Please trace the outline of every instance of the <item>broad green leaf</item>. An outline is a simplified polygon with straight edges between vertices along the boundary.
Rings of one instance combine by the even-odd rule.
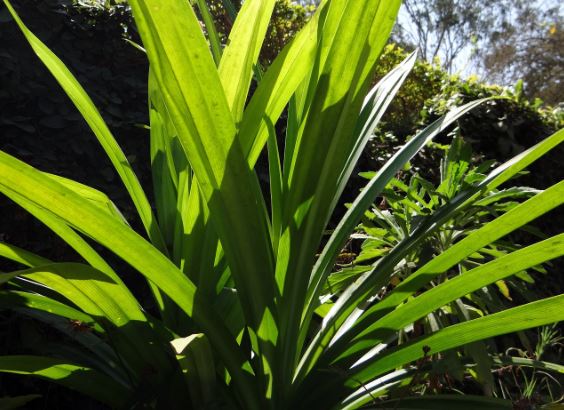
[[[86,314],[112,322],[116,326],[122,326],[132,319],[145,323],[146,319],[133,295],[123,286],[114,282],[109,276],[87,265],[75,263],[55,263],[48,265],[44,265],[8,274],[10,276],[14,275],[26,277],[36,282],[44,285],[58,292],[83,310]]]
[[[6,186],[3,186],[0,190],[5,195],[30,213],[43,223],[60,237],[93,267],[105,273],[117,282],[121,282],[121,280],[108,263],[63,219],[59,217],[40,204],[28,199]],[[35,258],[27,260],[33,264],[25,263],[28,266],[43,265],[40,259]],[[17,251],[21,253],[22,249]]]
[[[194,407],[199,408],[204,408],[213,402],[216,385],[216,374],[212,352],[209,344],[204,334],[194,334],[186,337],[176,339],[171,342],[184,373],[190,390],[191,401]]]
[[[224,49],[218,71],[229,106],[235,123],[239,123],[242,117],[247,95],[253,74],[253,68],[257,62],[262,45],[265,37],[272,12],[275,4],[275,0],[249,0],[244,2],[231,30],[226,48]]]
[[[181,0],[173,0],[166,2],[151,0],[145,1],[131,0],[130,2],[153,71],[181,144],[193,169],[201,191],[210,210],[210,219],[218,235],[241,296],[242,304],[249,326],[258,337],[252,337],[253,347],[264,361],[272,361],[272,349],[275,344],[278,330],[274,318],[276,314],[274,305],[275,295],[273,276],[274,264],[264,201],[256,176],[248,165],[236,135],[236,129],[220,79],[198,21],[188,2]],[[258,373],[268,374],[271,364],[262,363],[263,370]]]
[[[412,139],[389,160],[373,177],[348,210],[332,234],[315,264],[311,277],[302,321],[301,338],[305,338],[305,331],[308,327],[314,310],[318,304],[317,300],[338,255],[348,237],[355,228],[365,211],[382,191],[398,171],[429,141],[463,115],[480,104],[483,100],[479,100],[458,108],[432,124]],[[304,364],[309,352],[301,359]],[[326,316],[325,321],[331,318]]]
[[[82,197],[90,201],[101,209],[122,222],[128,226],[128,223],[117,207],[107,195],[93,188],[75,181],[71,179],[52,174],[45,173],[46,175],[77,194]]]
[[[171,364],[168,358],[168,353],[158,341],[138,303],[128,289],[120,284],[113,282],[111,278],[103,273],[89,266],[75,263],[61,263],[41,266],[8,274],[8,278],[15,274],[30,279],[55,291],[63,296],[92,318],[110,334],[114,346],[125,361],[140,372],[149,362],[156,368],[169,371]],[[114,328],[119,328],[119,332],[115,331]]]
[[[420,268],[401,283],[383,300],[366,311],[361,322],[357,325],[357,329],[364,329],[364,325],[369,326],[384,314],[392,310],[439,274],[446,271],[473,253],[553,209],[564,203],[564,181],[554,186],[549,188],[474,232],[442,253]]]
[[[94,368],[110,377],[123,386],[132,387],[134,382],[130,374],[132,368],[125,366],[124,358],[119,356],[115,343],[110,344],[103,339],[108,338],[108,334],[97,335],[95,331],[99,326],[94,322],[79,322],[75,319],[69,319],[40,310],[13,306],[12,308],[19,314],[35,319],[64,334],[72,344],[61,342],[55,345],[47,344],[41,351],[43,355],[50,355],[67,358],[68,360]]]
[[[400,387],[409,383],[417,373],[417,369],[400,369],[389,373],[382,377],[374,380],[369,383],[363,384],[358,389],[343,400],[341,402],[336,408],[349,410],[361,408],[363,404],[374,403],[374,399],[390,393],[395,387]]]
[[[201,287],[199,281],[201,277],[208,278],[213,275],[206,274],[213,269],[213,254],[217,244],[217,236],[209,221],[209,212],[200,192],[196,180],[193,176],[184,151],[178,142],[177,133],[166,106],[152,70],[149,71],[149,104],[151,124],[151,145],[152,171],[154,183],[157,213],[166,242],[172,252],[172,260],[178,265],[208,298],[212,293]],[[186,320],[174,305],[165,296],[159,302],[164,323],[170,328],[181,334],[188,330]]]
[[[0,256],[21,264],[30,267],[48,264],[53,263],[47,259],[35,254],[13,245],[4,242],[0,242]]]
[[[356,0],[329,2],[327,6],[327,17],[321,30],[322,35],[317,55],[317,63],[313,68],[309,83],[302,124],[299,128],[289,169],[284,169],[285,188],[283,220],[276,269],[276,281],[281,293],[279,305],[281,344],[280,362],[285,363],[296,363],[300,352],[299,330],[311,269],[318,246],[333,209],[333,198],[339,178],[357,142],[354,130],[377,60],[391,30],[400,5],[399,1]],[[288,373],[280,377],[286,381],[292,377]]]
[[[414,66],[418,52],[413,52],[401,63],[381,79],[372,89],[365,98],[362,109],[356,123],[354,140],[356,141],[349,157],[346,162],[346,166],[339,177],[333,201],[335,206],[349,179],[351,174],[359,159],[368,141],[385,112]]]
[[[351,206],[336,228],[325,246],[321,255],[316,263],[310,284],[310,296],[306,305],[309,306],[319,294],[320,288],[330,272],[339,251],[360,220],[366,209],[372,204],[374,200],[384,189],[388,183],[403,166],[426,144],[442,131],[449,127],[452,123],[482,103],[485,100],[479,100],[457,108],[427,127],[405,145],[376,173]]]
[[[155,204],[160,227],[166,244],[169,249],[172,247],[174,236],[174,230],[177,214],[176,205],[177,199],[174,178],[178,179],[176,172],[171,172],[169,157],[168,153],[170,150],[168,146],[170,140],[166,134],[165,122],[160,113],[153,108],[150,108],[151,135],[150,140],[151,168],[154,188]]]
[[[36,54],[49,70],[75,105],[98,139],[122,180],[132,199],[151,241],[157,246],[164,250],[163,241],[146,196],[128,160],[111,133],[91,99],[80,84],[60,59],[55,55],[26,27],[13,8],[8,0],[3,0],[9,11]]]
[[[213,17],[205,0],[191,0],[191,2],[197,4],[203,19],[205,25],[213,56],[215,62],[218,66],[221,59],[222,51],[222,47],[219,35],[213,20]]]
[[[157,212],[165,214],[166,218],[174,220],[172,244],[173,261],[179,266],[207,297],[215,296],[216,277],[212,274],[216,250],[218,246],[218,239],[213,226],[209,220],[209,210],[204,198],[201,193],[196,179],[193,175],[184,151],[178,142],[177,135],[151,70],[149,80],[149,91],[152,115],[156,116],[157,128],[151,128],[151,135],[162,140],[158,145],[158,151],[157,155],[166,160],[158,160],[157,169],[153,168],[153,173],[159,175],[158,179],[172,180],[175,186],[175,203],[171,204],[171,195],[167,192],[162,192],[162,198],[160,206],[163,210],[159,212],[159,200],[160,193],[156,192]],[[167,308],[165,312],[174,312],[177,310]]]
[[[564,142],[564,128],[563,128],[527,150],[516,156],[499,167],[486,178],[487,186],[487,190],[490,191],[504,183],[544,155],[555,147]]]
[[[83,232],[119,256],[136,269],[165,293],[190,317],[203,329],[239,387],[248,392],[254,390],[247,385],[248,381],[241,369],[242,364],[246,361],[239,348],[230,337],[230,333],[222,324],[221,320],[208,303],[197,295],[197,290],[194,284],[179,271],[163,254],[137,234],[90,203],[31,167],[0,151],[0,191],[5,193],[7,189],[17,190],[19,195],[29,201],[48,209],[54,214],[71,225],[79,225]]]
[[[89,315],[81,311],[60,302],[41,295],[27,292],[15,291],[0,291],[0,309],[9,309],[19,307],[25,307],[46,312],[80,322],[93,327],[93,329],[99,332],[103,332],[102,327]]]
[[[244,153],[251,167],[255,165],[267,141],[269,133],[269,127],[277,122],[286,105],[297,88],[311,70],[314,63],[316,45],[323,5],[322,4],[308,23],[284,49],[277,57],[265,73],[245,110],[243,118],[239,128],[239,137]]]

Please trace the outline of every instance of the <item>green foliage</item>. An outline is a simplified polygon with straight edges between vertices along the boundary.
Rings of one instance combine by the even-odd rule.
[[[530,349],[522,349],[514,347],[508,348],[505,355],[501,355],[495,359],[496,363],[502,366],[497,372],[498,383],[501,397],[510,398],[519,406],[536,406],[545,403],[552,403],[557,407],[563,390],[558,379],[545,370],[555,370],[561,373],[564,369],[555,363],[562,363],[562,353],[560,348],[562,339],[561,333],[556,324],[551,326],[545,326],[538,330],[536,342]]]
[[[398,147],[418,131],[455,106],[480,98],[494,97],[457,124],[456,128],[448,130],[453,134],[445,133],[436,139],[439,145],[427,147],[412,163],[412,168],[406,174],[418,172],[435,183],[441,179],[435,164],[439,162],[446,146],[453,135],[459,136],[472,146],[474,165],[486,160],[503,161],[523,151],[564,126],[564,112],[561,106],[552,107],[544,105],[540,100],[531,101],[523,97],[519,82],[513,89],[484,84],[473,77],[465,79],[450,75],[437,64],[417,61],[413,70],[387,112],[369,144],[359,167],[360,171],[378,169]],[[538,188],[544,188],[564,178],[559,163],[564,152],[559,147],[554,153],[547,156],[543,166],[533,166],[533,172],[523,183]],[[388,45],[383,54],[375,78],[380,78],[392,67],[405,57],[406,52],[395,45]]]
[[[342,260],[338,262],[338,269],[329,276],[326,287],[328,293],[339,294],[364,273],[371,270],[418,229],[419,225],[427,218],[452,201],[455,197],[485,178],[492,162],[484,163],[477,167],[471,166],[471,152],[468,145],[456,137],[442,161],[440,169],[440,182],[437,186],[416,173],[405,183],[394,177],[382,193],[382,200],[366,212],[364,219],[342,253]],[[378,297],[383,298],[395,287],[432,259],[499,216],[511,210],[540,191],[525,187],[508,187],[504,189],[483,190],[473,204],[451,214],[451,219],[445,222],[419,246],[394,267],[389,286],[381,291]],[[536,300],[541,293],[535,290],[534,272],[547,273],[541,266],[533,266],[528,270],[514,272],[514,277],[507,277],[507,272],[490,286],[479,289],[474,293],[465,295],[415,323],[414,335],[424,334],[457,322],[466,321],[512,306],[515,300]],[[438,355],[432,360],[439,361],[432,366],[426,379],[420,372],[421,381],[426,380],[430,389],[454,389],[453,381],[462,382],[464,371],[463,361],[474,360],[478,365],[469,373],[484,385],[484,391],[497,390],[489,369],[494,364],[487,352],[486,345],[474,343],[462,351]],[[493,241],[486,247],[470,255],[448,271],[438,276],[425,286],[425,290],[429,290],[468,272],[481,267],[494,259],[506,256],[520,247],[515,242],[507,239]],[[407,332],[400,335],[399,343],[404,343],[413,337]],[[407,390],[420,390],[421,384],[412,382]],[[370,179],[376,173],[370,172],[362,175]],[[524,226],[530,231],[534,232],[533,228]]]
[[[41,377],[87,394],[115,408],[195,408],[221,406],[246,409],[357,408],[416,376],[419,362],[426,357],[495,336],[544,325],[564,318],[564,298],[556,295],[444,328],[393,347],[386,342],[403,334],[411,324],[479,288],[564,254],[562,234],[504,255],[415,297],[417,291],[474,253],[564,202],[564,183],[556,184],[475,230],[411,274],[383,299],[377,298],[399,264],[461,210],[479,201],[481,191],[491,192],[563,142],[564,131],[559,131],[468,185],[428,216],[372,269],[337,295],[324,288],[341,248],[372,202],[421,148],[484,100],[453,109],[415,135],[375,174],[326,241],[323,235],[357,161],[386,109],[416,61],[411,54],[370,90],[378,59],[386,43],[399,8],[400,1],[358,0],[326,1],[263,73],[256,68],[276,1],[248,0],[242,3],[224,48],[220,50],[209,20],[205,32],[192,5],[184,0],[129,0],[150,66],[148,83],[151,153],[156,212],[150,206],[144,188],[90,97],[63,62],[25,26],[7,0],[3,0],[24,36],[87,122],[127,190],[142,223],[142,235],[132,228],[103,192],[68,179],[47,174],[0,150],[0,191],[58,234],[80,257],[80,262],[51,261],[7,243],[0,243],[0,255],[19,264],[20,268],[0,275],[2,306],[32,317],[66,334],[53,357],[38,345],[39,355],[1,355],[0,371]],[[156,303],[151,314],[124,280],[111,252],[145,278]],[[270,202],[259,185],[255,166],[265,147],[268,155]],[[285,146],[278,146],[274,127],[288,106]],[[456,402],[500,404],[494,399],[437,397],[445,406]],[[195,2],[204,17],[206,3]],[[257,80],[256,90],[250,95],[252,80]]]
[[[564,113],[561,107],[546,107],[540,99],[531,101],[523,97],[521,83],[517,83],[514,89],[492,85],[488,85],[479,81],[474,77],[463,79],[455,75],[451,75],[444,71],[437,62],[433,63],[418,61],[405,85],[398,95],[384,119],[385,123],[380,127],[383,133],[390,132],[401,138],[411,135],[415,132],[417,128],[427,124],[438,116],[442,115],[453,107],[477,98],[495,97],[500,96],[506,99],[495,102],[502,105],[502,116],[507,123],[507,127],[511,127],[511,121],[520,125],[524,122],[540,123],[546,128],[545,132],[552,132],[564,126]],[[377,79],[382,77],[390,69],[404,59],[407,53],[398,46],[391,44],[386,47],[376,74]],[[467,129],[468,139],[480,139],[479,132]],[[410,116],[401,115],[406,112],[410,113]]]
[[[352,238],[352,242],[361,242],[358,256],[351,252],[348,256],[352,263],[343,265],[342,271],[333,273],[329,278],[328,285],[334,293],[351,283],[360,274],[371,269],[375,263],[413,233],[424,219],[446,205],[458,195],[484,179],[493,162],[486,162],[478,166],[473,166],[470,146],[459,138],[455,138],[441,162],[440,171],[440,182],[435,184],[416,173],[405,183],[394,177],[382,193],[381,201],[373,206],[366,214],[358,232]],[[527,187],[510,187],[481,192],[480,196],[474,204],[451,215],[452,219],[446,222],[399,265],[392,279],[392,283],[399,283],[436,255],[443,252],[475,230],[518,205],[521,201],[538,194],[539,190]],[[469,259],[461,262],[451,273],[457,275],[487,262],[493,257],[500,257],[518,249],[517,245],[507,241],[495,241],[482,250],[471,255]],[[501,281],[496,284],[502,298],[513,300],[505,282]],[[530,283],[534,283],[533,277],[521,271],[518,276]],[[496,297],[496,307],[490,305],[487,311],[494,311],[505,304]],[[472,301],[483,307],[489,303],[476,298]],[[364,172],[362,176],[369,179],[374,176],[376,172]],[[432,287],[449,278],[448,274],[434,282]],[[356,247],[355,243],[350,243],[349,247]]]

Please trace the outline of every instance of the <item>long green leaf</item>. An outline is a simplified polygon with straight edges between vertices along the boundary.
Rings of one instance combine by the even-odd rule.
[[[144,192],[128,160],[111,133],[91,99],[80,84],[60,59],[55,55],[26,27],[13,8],[8,0],[3,0],[9,11],[36,54],[49,70],[64,90],[80,112],[98,139],[122,180],[132,199],[151,241],[162,250],[164,250],[164,244],[158,226],[152,213],[150,205]]]
[[[286,105],[297,88],[311,70],[314,63],[317,39],[323,7],[326,2],[323,2],[309,22],[283,50],[277,57],[266,72],[253,95],[245,111],[240,127],[239,137],[245,155],[251,167],[254,166],[268,139],[270,125],[276,123]]]
[[[140,372],[148,363],[159,369],[164,373],[170,372],[171,364],[168,357],[168,353],[158,341],[133,295],[122,285],[114,282],[105,274],[89,266],[75,263],[61,263],[42,266],[12,273],[7,276],[16,274],[30,279],[55,291],[73,303],[102,326],[108,333],[112,334],[112,341],[119,353],[127,363]],[[114,328],[119,328],[119,332],[114,332]],[[165,373],[158,376],[165,377]]]
[[[372,89],[365,98],[361,112],[357,120],[355,130],[355,145],[351,152],[349,157],[346,162],[346,166],[339,177],[333,201],[335,205],[344,189],[367,143],[388,107],[411,71],[415,63],[417,56],[417,52],[413,52],[403,61],[380,80]]]
[[[211,272],[213,272],[215,255],[218,244],[217,234],[209,220],[209,210],[198,185],[197,180],[193,175],[184,151],[178,142],[177,134],[153,74],[151,70],[149,78],[149,90],[151,114],[155,120],[156,127],[151,126],[151,137],[156,152],[155,159],[158,163],[153,164],[158,168],[153,167],[153,176],[157,175],[157,179],[163,179],[168,183],[171,179],[175,186],[175,203],[171,204],[171,192],[156,192],[157,211],[173,221],[174,226],[172,239],[173,257],[174,262],[179,266],[207,297],[215,296],[216,277]],[[153,138],[160,140],[154,145]],[[162,196],[161,202],[158,196]]]
[[[56,291],[78,306],[86,313],[94,317],[98,317],[111,322],[116,326],[122,326],[132,319],[145,323],[146,319],[133,295],[125,288],[101,272],[87,265],[75,263],[53,263],[11,273],[9,275],[25,276]]]
[[[95,268],[105,273],[117,282],[121,282],[121,280],[108,263],[66,222],[61,218],[51,212],[40,204],[28,199],[6,186],[4,186],[2,192],[16,203],[29,212],[48,227],[60,237],[91,265]],[[33,259],[33,265],[43,265],[37,259]],[[117,221],[119,220],[111,216]]]
[[[50,357],[32,356],[0,356],[0,372],[18,374],[24,374],[48,380],[80,392],[92,397],[102,402],[115,408],[121,408],[127,401],[132,392],[128,390],[111,380],[106,376],[93,369]]]
[[[196,2],[201,14],[207,31],[210,44],[214,60],[217,65],[219,65],[221,58],[222,52],[222,48],[220,39],[219,34],[213,20],[213,17],[205,0],[191,0]]]
[[[340,359],[359,352],[368,350],[372,348],[416,320],[449,303],[474,291],[526,269],[564,255],[564,233],[514,252],[473,269],[430,290],[402,305],[382,318],[364,328],[353,340],[349,347],[344,349]],[[333,345],[338,352],[340,342]],[[369,360],[366,356],[361,360]]]
[[[317,63],[313,68],[309,83],[302,126],[298,130],[293,156],[288,169],[284,169],[285,188],[283,221],[276,270],[276,280],[282,294],[279,304],[282,351],[280,358],[282,363],[297,363],[300,347],[295,343],[299,338],[299,330],[309,278],[315,255],[324,230],[333,211],[335,186],[357,142],[354,130],[376,62],[392,27],[400,5],[400,1],[356,0],[328,3],[327,18],[322,29],[321,45],[318,49]],[[290,379],[291,375],[286,374],[280,377],[284,380]]]
[[[181,143],[186,153],[210,210],[210,219],[220,239],[240,294],[244,311],[250,328],[258,335],[252,338],[254,349],[261,352],[260,357],[267,361],[272,361],[272,347],[276,343],[277,327],[274,321],[276,314],[273,303],[275,294],[273,276],[274,264],[264,201],[256,176],[248,165],[236,136],[236,129],[227,99],[198,21],[189,3],[182,0],[163,2],[153,0],[143,1],[131,0],[130,3],[153,70]],[[261,373],[267,374],[270,364],[263,363]]]
[[[31,167],[0,151],[0,191],[5,192],[8,186],[12,190],[17,190],[20,196],[49,210],[72,225],[78,225],[88,235],[126,261],[166,293],[189,316],[204,329],[208,337],[232,375],[234,382],[238,384],[244,394],[250,395],[253,390],[241,368],[246,359],[231,338],[230,333],[222,324],[221,320],[215,313],[212,307],[199,297],[196,287],[163,254],[137,234],[93,205]],[[252,404],[253,399],[248,398]]]
[[[428,336],[417,339],[410,343],[401,346],[379,357],[365,366],[359,366],[351,374],[346,384],[352,387],[368,381],[387,371],[402,366],[425,355],[423,347],[428,347],[431,354],[437,353],[477,341],[504,334],[510,333],[564,320],[564,294],[544,299],[470,321],[450,326]]]
[[[9,309],[19,307],[25,307],[50,313],[73,320],[77,320],[91,327],[98,332],[103,332],[103,328],[89,315],[81,311],[62,303],[44,296],[27,292],[15,291],[0,291],[0,309]]]
[[[38,320],[64,334],[73,344],[60,343],[51,345],[47,344],[44,349],[40,348],[43,354],[58,357],[63,357],[67,359],[93,368],[104,373],[117,383],[127,387],[133,387],[135,383],[131,374],[131,367],[127,366],[117,350],[113,341],[109,344],[108,339],[112,340],[108,333],[97,334],[99,326],[93,320],[89,322],[75,322],[81,319],[71,319],[34,308],[19,307],[17,303],[10,308],[19,314]]]
[[[127,221],[113,202],[107,195],[98,190],[86,185],[80,183],[71,179],[52,174],[46,173],[47,176],[53,179],[82,197],[90,201],[101,209],[125,224],[128,225]]]
[[[458,108],[432,124],[413,138],[388,161],[378,172],[355,200],[332,234],[324,248],[313,269],[307,295],[306,309],[303,313],[303,322],[301,332],[301,339],[303,340],[315,308],[319,305],[318,299],[329,274],[334,264],[340,250],[366,210],[394,176],[425,144],[463,115],[483,102],[483,100],[479,100]],[[308,351],[301,361],[305,363],[309,354]],[[312,343],[309,349],[310,353],[315,343]],[[321,348],[316,354],[321,353]]]
[[[399,150],[374,176],[352,204],[333,232],[315,265],[308,290],[308,301],[305,306],[310,306],[310,311],[306,313],[311,316],[312,310],[317,304],[315,299],[319,297],[321,289],[330,273],[339,252],[349,236],[353,231],[367,208],[372,204],[374,200],[383,190],[396,173],[431,140],[437,135],[448,127],[462,116],[481,104],[485,100],[477,100],[451,111],[444,117],[436,121],[418,134]]]
[[[21,264],[29,267],[48,264],[53,263],[47,259],[18,247],[4,242],[0,242],[0,256]]]
[[[387,283],[390,270],[412,249],[426,237],[455,213],[469,204],[478,197],[479,193],[482,189],[492,189],[503,183],[559,144],[564,140],[564,130],[561,130],[507,162],[495,169],[483,180],[469,189],[462,192],[434,214],[425,220],[407,237],[386,256],[370,271],[365,274],[345,291],[333,306],[329,314],[325,316],[321,331],[314,338],[302,360],[299,369],[300,373],[304,372],[304,364],[310,361],[309,369],[322,352],[324,348],[338,331],[342,334],[353,325],[363,310],[356,310],[368,297],[374,289],[379,289]],[[344,322],[347,321],[347,326],[342,328]]]
[[[438,275],[446,271],[475,252],[515,230],[564,203],[564,182],[560,182],[523,203],[474,232],[439,255],[420,268],[401,283],[385,298],[366,311],[361,320],[355,325],[355,329],[365,329],[385,314],[395,308]]]
[[[253,73],[253,68],[257,62],[262,44],[264,40],[272,12],[274,8],[275,0],[249,0],[244,2],[231,31],[227,45],[223,53],[219,67],[219,74],[223,88],[235,122],[240,123]]]
[[[214,400],[216,377],[213,355],[205,335],[201,334],[193,334],[187,337],[176,339],[170,342],[174,348],[178,360],[184,371],[191,394],[191,400],[195,408],[204,408],[211,405]]]

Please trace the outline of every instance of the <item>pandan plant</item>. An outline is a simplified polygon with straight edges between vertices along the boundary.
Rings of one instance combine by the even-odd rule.
[[[7,243],[0,243],[0,255],[23,265],[22,270],[1,274],[0,305],[29,315],[71,335],[52,355],[0,356],[0,371],[44,378],[82,392],[114,408],[137,408],[348,409],[367,405],[400,408],[503,408],[511,404],[489,397],[456,396],[418,397],[387,403],[378,398],[395,385],[409,383],[425,357],[486,338],[548,324],[564,318],[564,297],[551,297],[447,327],[389,348],[387,342],[419,319],[471,292],[564,254],[562,234],[500,257],[416,296],[427,283],[472,254],[564,202],[564,182],[548,188],[466,236],[408,276],[383,298],[379,297],[399,263],[461,209],[476,201],[481,191],[495,189],[564,140],[562,130],[490,172],[427,217],[385,257],[335,296],[323,290],[344,243],[376,196],[419,149],[481,101],[455,109],[413,137],[373,177],[328,237],[324,237],[332,214],[367,140],[416,60],[413,54],[371,89],[372,76],[399,9],[400,0],[323,0],[312,18],[264,71],[257,61],[275,0],[246,0],[239,11],[226,44],[220,44],[205,1],[169,0],[129,0],[150,66],[148,76],[151,153],[156,213],[127,159],[86,92],[61,61],[22,22],[8,0],[3,1],[30,45],[73,101],[109,157],[135,205],[145,232],[135,232],[104,193],[68,178],[44,173],[0,151],[0,191],[50,228],[82,257],[82,263],[51,261]],[[95,242],[122,259],[147,280],[158,308],[150,313],[142,306],[110,261],[93,247]],[[264,150],[267,157],[270,182],[267,195],[260,187],[254,166]],[[285,108],[288,112],[284,144],[280,146],[274,129]],[[205,25],[203,29],[193,7],[197,7]],[[255,92],[249,95],[252,80],[258,82]]]

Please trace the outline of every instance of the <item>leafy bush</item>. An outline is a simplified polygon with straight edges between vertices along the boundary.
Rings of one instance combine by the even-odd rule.
[[[350,266],[344,265],[345,269],[333,273],[329,278],[328,284],[335,293],[355,280],[358,275],[371,269],[372,265],[413,233],[421,222],[441,208],[448,205],[455,197],[486,177],[487,171],[493,166],[493,161],[488,161],[476,166],[472,166],[472,155],[469,145],[460,138],[455,138],[444,155],[439,168],[440,182],[435,184],[416,173],[405,182],[394,177],[383,191],[381,200],[366,212],[358,231],[350,238],[355,242],[362,241],[359,254],[349,254]],[[470,206],[452,214],[450,220],[442,224],[440,228],[424,240],[425,244],[419,247],[396,267],[392,281],[398,284],[427,262],[435,255],[443,252],[465,237],[502,214],[512,209],[525,199],[529,198],[542,191],[528,187],[512,186],[507,188],[481,192],[479,198]],[[457,275],[491,260],[492,255],[498,257],[517,250],[518,245],[505,241],[495,241],[483,249],[470,255],[469,259],[461,261],[451,272]],[[502,297],[511,300],[510,291],[503,280],[497,284]],[[533,278],[524,271],[516,276],[530,283],[534,283]],[[377,172],[366,172],[361,174],[364,178],[371,179]],[[488,296],[499,306],[504,306],[496,296]],[[450,276],[445,275],[429,286],[434,286]],[[490,307],[487,311],[491,312],[497,310]],[[483,307],[489,303],[477,303]],[[525,228],[534,231],[532,227]]]
[[[505,255],[412,298],[417,290],[470,255],[564,202],[564,182],[554,185],[473,232],[417,270],[380,301],[377,296],[393,274],[395,266],[459,210],[475,202],[482,190],[493,190],[563,141],[562,130],[488,173],[427,218],[374,267],[337,296],[322,291],[341,248],[371,203],[394,176],[428,141],[482,101],[472,102],[445,114],[412,138],[370,181],[326,242],[322,236],[355,164],[382,115],[415,62],[412,54],[366,94],[399,8],[399,1],[358,0],[326,1],[264,73],[256,70],[258,85],[250,100],[248,93],[275,1],[245,0],[223,51],[214,42],[211,24],[206,25],[209,43],[190,3],[183,0],[130,0],[150,65],[149,81],[151,164],[155,189],[156,217],[131,166],[91,100],[63,63],[23,25],[8,1],[4,1],[26,38],[82,114],[110,159],[136,206],[147,240],[137,233],[104,193],[70,179],[42,172],[6,153],[0,151],[0,190],[63,238],[83,259],[80,263],[54,262],[4,242],[0,244],[0,255],[29,268],[0,274],[0,306],[26,313],[69,335],[51,355],[0,355],[0,371],[41,377],[85,393],[115,408],[199,408],[216,405],[248,409],[283,408],[356,408],[414,377],[423,358],[480,340],[557,321],[564,317],[564,296],[547,298],[445,328],[387,350],[386,343],[422,317],[482,287],[564,254],[562,234]],[[146,278],[157,305],[154,316],[144,309],[108,259],[91,244],[95,243],[114,253]],[[444,396],[418,399],[427,406],[507,407],[511,404],[492,398]],[[266,146],[270,173],[269,210],[253,167]],[[275,138],[274,126],[288,104],[288,120],[283,156]],[[197,2],[202,15],[206,4]]]
[[[447,206],[455,197],[485,178],[492,165],[492,160],[476,166],[471,165],[471,149],[461,138],[455,138],[441,162],[440,171],[440,183],[436,185],[416,173],[405,183],[394,177],[382,193],[382,199],[366,212],[363,220],[338,259],[337,269],[328,277],[325,292],[337,295],[366,272],[371,270],[419,228],[428,216]],[[451,219],[445,222],[420,245],[395,266],[388,286],[382,289],[378,297],[383,298],[396,286],[405,280],[432,259],[499,216],[513,209],[526,199],[532,197],[541,191],[526,187],[513,186],[503,189],[483,190],[475,202],[469,206],[451,214]],[[412,338],[452,324],[469,320],[513,306],[518,301],[533,301],[543,295],[533,279],[539,273],[548,274],[542,266],[533,266],[528,270],[524,270],[465,296],[416,322],[414,331],[401,334],[398,343],[404,343]],[[478,341],[457,352],[452,351],[429,358],[428,374],[420,368],[419,383],[427,382],[429,388],[450,391],[460,387],[464,392],[469,389],[468,383],[463,385],[468,363],[477,363],[469,374],[482,384],[485,392],[503,394],[494,382],[491,367],[501,368],[511,363],[511,358],[501,359],[496,352],[506,350],[491,344],[490,349]],[[515,251],[521,247],[509,239],[492,241],[489,245],[474,253],[428,283],[423,289],[428,290],[484,265],[494,259]],[[533,344],[523,332],[520,337],[528,348]],[[547,368],[563,370],[555,363],[546,363]],[[409,390],[421,388],[421,384],[410,382]],[[361,174],[366,178],[371,179],[376,173],[369,172]],[[514,400],[528,398],[524,392]],[[535,232],[534,227],[524,226],[528,231]],[[559,400],[556,392],[552,400]],[[550,377],[546,377],[545,382],[550,382]]]
[[[559,106],[553,107],[547,106],[538,98],[533,101],[524,98],[522,92],[522,81],[518,82],[513,89],[482,83],[475,76],[465,79],[455,75],[450,75],[445,71],[441,69],[439,64],[418,60],[409,78],[390,108],[384,119],[385,124],[381,125],[382,132],[390,132],[399,137],[404,138],[413,134],[417,128],[426,125],[438,116],[442,115],[453,107],[478,98],[501,96],[506,98],[495,102],[507,110],[504,120],[506,127],[516,127],[524,122],[530,123],[529,127],[538,127],[531,129],[541,133],[553,132],[564,126],[564,113],[563,108]],[[399,63],[407,56],[408,52],[393,44],[389,44],[385,49],[375,75],[376,79],[382,78],[389,70]],[[482,138],[477,131],[466,130],[471,138],[476,139]],[[507,132],[501,125],[498,133]],[[483,110],[476,113],[483,114]],[[409,112],[409,116],[402,115]]]
[[[479,98],[502,97],[490,100],[463,118],[457,125],[436,138],[437,144],[427,146],[411,163],[410,169],[405,170],[403,180],[417,172],[434,183],[439,183],[440,177],[437,165],[453,135],[462,138],[471,145],[473,153],[472,163],[476,165],[486,160],[504,161],[530,147],[564,126],[564,106],[548,107],[539,100],[531,101],[524,98],[520,81],[511,89],[481,83],[475,78],[463,79],[448,74],[437,65],[418,60],[413,70],[380,124],[374,136],[369,143],[358,167],[358,172],[379,169],[392,154],[410,137],[453,107]],[[530,169],[531,174],[521,178],[521,184],[543,189],[564,179],[564,169],[560,165],[564,147],[558,147],[543,159],[542,164],[533,164]],[[387,45],[376,73],[376,78],[381,78],[385,72],[406,57],[407,53],[396,45]],[[560,232],[564,223],[564,212],[555,210],[550,219],[540,220],[538,226],[552,233]],[[356,178],[352,188],[360,189],[361,181]]]

